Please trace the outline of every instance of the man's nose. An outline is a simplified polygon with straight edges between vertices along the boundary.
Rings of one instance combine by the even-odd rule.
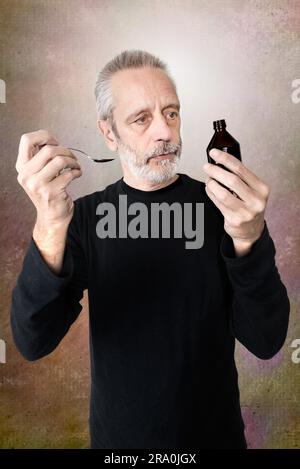
[[[171,140],[172,136],[172,130],[169,124],[168,123],[167,118],[161,115],[160,116],[156,116],[153,120],[152,125],[152,134],[153,140],[163,140],[167,141]]]

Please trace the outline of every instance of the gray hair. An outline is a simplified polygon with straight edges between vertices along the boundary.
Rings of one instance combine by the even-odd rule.
[[[115,108],[110,82],[111,79],[114,74],[119,71],[132,68],[132,69],[146,67],[156,68],[162,70],[170,80],[177,95],[177,90],[175,82],[170,73],[166,64],[157,57],[143,50],[125,50],[108,62],[99,74],[94,91],[96,100],[96,104],[98,119],[103,120],[108,120],[116,136],[119,137],[119,135],[114,121],[113,112]]]

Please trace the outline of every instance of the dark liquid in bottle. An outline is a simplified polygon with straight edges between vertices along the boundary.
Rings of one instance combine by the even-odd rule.
[[[240,147],[239,142],[234,139],[226,130],[226,123],[224,119],[216,121],[213,121],[213,126],[215,132],[206,150],[207,154],[208,162],[212,164],[215,164],[227,171],[232,172],[227,168],[223,165],[217,163],[210,157],[209,152],[212,148],[218,149],[228,153],[242,161]],[[235,193],[223,184],[221,182],[217,181],[220,185],[228,190],[232,193]]]

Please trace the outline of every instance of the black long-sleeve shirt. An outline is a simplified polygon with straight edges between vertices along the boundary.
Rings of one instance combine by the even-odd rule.
[[[12,296],[11,323],[14,340],[21,354],[28,360],[36,360],[52,352],[58,345],[80,313],[83,291],[88,288],[92,386],[90,412],[91,447],[115,449],[132,448],[158,449],[195,448],[246,448],[239,398],[238,377],[234,357],[235,339],[241,342],[248,350],[261,359],[269,359],[280,350],[286,338],[290,306],[286,289],[282,282],[275,263],[275,247],[265,222],[263,233],[245,256],[235,257],[232,239],[224,230],[224,217],[205,193],[205,184],[180,173],[178,179],[166,187],[152,191],[144,191],[128,186],[122,178],[104,189],[75,200],[75,210],[69,228],[61,275],[55,275],[44,261],[32,237]],[[121,236],[101,238],[95,229],[101,217],[96,208],[105,202],[113,204],[118,218],[120,195],[126,195],[128,207],[135,202],[142,202],[149,210],[149,223],[152,203],[183,204],[204,204],[204,243],[200,249],[187,249],[185,237],[134,238]]]

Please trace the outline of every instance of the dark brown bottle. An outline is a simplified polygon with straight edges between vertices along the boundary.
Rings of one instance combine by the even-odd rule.
[[[213,122],[213,127],[215,132],[206,150],[207,154],[208,162],[212,164],[215,164],[227,171],[232,172],[227,168],[221,164],[216,163],[209,155],[209,151],[213,148],[219,149],[232,155],[242,161],[241,156],[240,146],[238,141],[233,138],[226,130],[226,123],[224,119]],[[218,181],[217,181],[220,185],[228,190],[232,193],[234,192],[228,189],[225,185]]]

